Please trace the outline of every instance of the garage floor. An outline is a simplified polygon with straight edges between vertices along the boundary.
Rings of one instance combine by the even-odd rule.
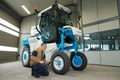
[[[55,73],[50,70],[50,74],[49,77],[45,77],[41,76],[40,79],[39,78],[35,78],[30,75],[31,71],[31,69],[29,68],[24,68],[21,63],[20,61],[16,62],[13,62],[0,64],[0,80],[116,80],[120,80],[120,67],[110,67],[102,66],[88,65],[86,69],[83,71],[75,71],[71,69],[66,75],[61,75],[53,74]]]

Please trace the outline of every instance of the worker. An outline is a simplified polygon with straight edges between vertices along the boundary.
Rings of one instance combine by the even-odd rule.
[[[30,61],[30,65],[32,69],[32,71],[31,75],[37,78],[41,77],[40,76],[40,75],[44,76],[48,76],[49,74],[49,73],[46,63],[46,57],[44,53],[44,52],[47,47],[47,45],[43,43],[42,42],[41,46],[36,49],[32,52],[31,60]]]

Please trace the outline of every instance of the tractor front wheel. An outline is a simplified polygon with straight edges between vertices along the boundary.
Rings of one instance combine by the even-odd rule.
[[[85,55],[83,53],[79,52],[76,54],[73,52],[72,52],[70,57],[71,67],[75,70],[81,71],[85,69],[87,65],[87,59]]]
[[[56,51],[55,55],[54,53],[51,59],[51,61],[53,61],[51,65],[52,70],[57,74],[63,75],[67,73],[69,71],[70,67],[70,61],[68,56],[63,52],[58,51],[57,53]]]

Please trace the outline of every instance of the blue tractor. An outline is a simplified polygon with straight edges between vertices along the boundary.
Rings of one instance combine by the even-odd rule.
[[[30,58],[32,51],[42,43],[46,43],[48,46],[49,51],[45,54],[48,55],[47,61],[50,61],[51,63],[51,69],[57,74],[63,75],[67,73],[69,71],[70,67],[71,66],[74,70],[81,71],[85,69],[87,65],[87,59],[85,55],[83,53],[79,52],[78,48],[77,37],[75,36],[81,36],[81,31],[78,29],[74,27],[73,28],[72,22],[70,18],[71,10],[65,7],[58,3],[56,3],[44,10],[39,13],[38,14],[38,22],[36,26],[31,28],[31,34],[29,38],[23,40],[24,50],[23,48],[22,57],[22,62],[23,66],[28,67],[30,66]],[[70,55],[65,53],[68,53],[66,52],[67,50],[70,54]],[[51,58],[48,57],[52,56],[51,57]]]

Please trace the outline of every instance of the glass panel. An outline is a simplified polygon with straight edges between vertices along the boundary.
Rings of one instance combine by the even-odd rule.
[[[119,29],[115,29],[113,30],[103,31],[94,33],[86,34],[84,37],[84,45],[85,51],[92,51],[107,50],[120,50],[120,30]]]
[[[112,30],[104,31],[100,32],[100,37],[101,49],[104,50],[120,50],[120,36],[119,29],[114,29],[116,30]]]
[[[43,13],[40,20],[40,24],[39,24],[42,35],[45,39],[45,42],[48,42],[46,43],[50,42],[54,42],[56,39],[56,34],[57,36],[56,32],[55,19],[54,13],[52,9],[48,10],[47,12]]]
[[[86,51],[96,51],[100,50],[99,43],[99,38],[100,40],[99,35],[98,33],[90,33],[92,34],[88,34],[84,36],[85,45],[84,43],[85,52]]]
[[[57,26],[62,27],[66,25],[73,26],[72,23],[71,19],[69,15],[69,14],[62,10],[58,10],[57,18],[58,22],[56,23],[60,24]]]

